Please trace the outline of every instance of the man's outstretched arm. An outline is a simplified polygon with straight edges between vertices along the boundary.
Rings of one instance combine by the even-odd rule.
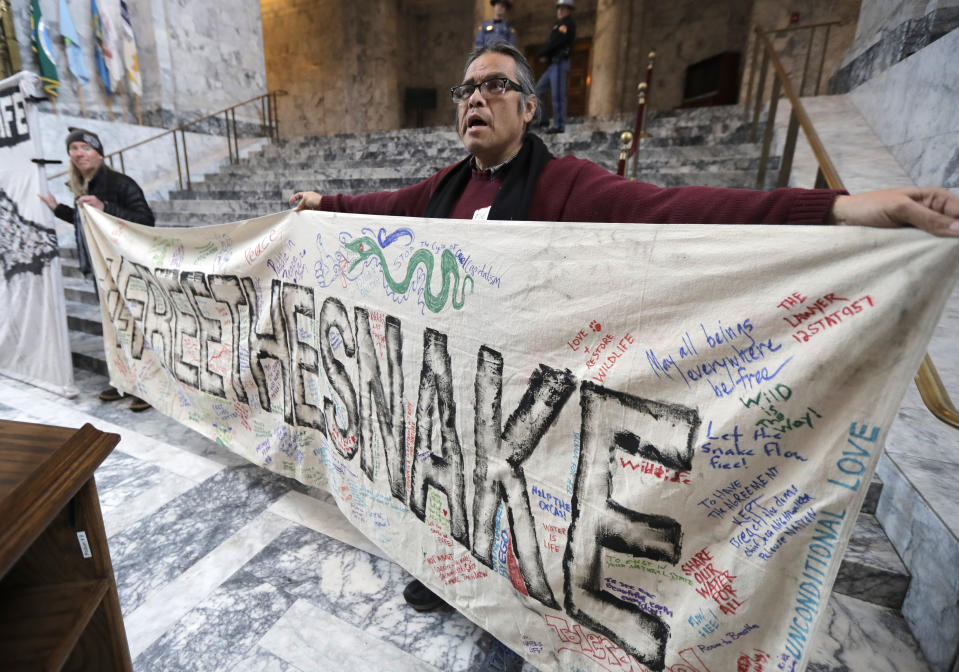
[[[959,197],[945,189],[929,187],[908,187],[868,192],[855,195],[841,195],[836,198],[830,214],[830,223],[839,225],[879,227],[884,228],[910,226],[924,230],[934,235],[946,237],[959,237]]]
[[[303,192],[297,192],[292,195],[289,200],[290,205],[295,205],[294,211],[297,212],[304,210],[319,210],[321,205],[322,195],[312,191],[305,191]]]

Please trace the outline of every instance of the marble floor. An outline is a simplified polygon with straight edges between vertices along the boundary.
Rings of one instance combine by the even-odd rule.
[[[327,670],[454,671],[535,669],[515,658],[491,662],[489,652],[497,649],[490,636],[451,608],[420,614],[406,607],[400,593],[411,577],[351,526],[326,494],[256,467],[209,440],[151,410],[136,415],[123,402],[101,403],[95,394],[107,384],[106,378],[77,370],[78,397],[68,400],[8,378],[0,377],[0,418],[76,427],[88,422],[103,430],[120,434],[122,442],[95,473],[135,671],[317,672]],[[815,672],[925,672],[929,670],[901,617],[896,612],[834,594],[818,632],[809,669]]]

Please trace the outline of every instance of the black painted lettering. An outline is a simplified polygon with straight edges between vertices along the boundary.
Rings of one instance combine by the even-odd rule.
[[[668,516],[634,511],[616,500],[611,469],[617,450],[654,461],[673,469],[690,469],[699,417],[694,409],[646,400],[632,395],[611,391],[584,380],[581,386],[582,425],[581,430],[581,451],[572,501],[573,513],[564,565],[566,611],[579,622],[608,637],[652,670],[663,670],[665,663],[665,650],[670,631],[665,621],[605,591],[602,582],[603,550],[676,564],[681,556],[682,529],[679,522]],[[579,502],[605,503],[607,509],[600,515],[578,517]],[[609,617],[611,607],[632,617],[614,620]]]
[[[158,282],[149,268],[134,262],[130,262],[134,269],[130,269],[123,293],[128,306],[143,305],[135,296],[140,295],[144,297],[146,305],[142,312],[143,316],[143,327],[141,336],[136,334],[131,348],[132,356],[138,360],[142,355],[144,337],[167,370],[172,373],[174,360],[173,347],[176,318],[168,294]],[[142,282],[143,290],[136,285]]]
[[[340,454],[349,459],[353,459],[358,447],[358,414],[356,392],[343,363],[335,358],[330,341],[330,334],[334,329],[338,331],[343,344],[344,354],[348,357],[354,357],[356,349],[347,311],[342,302],[332,297],[325,299],[320,316],[320,349],[323,367],[330,385],[343,405],[345,412],[346,426],[341,428],[337,422],[334,401],[327,397],[323,398],[328,432],[332,442]]]
[[[314,292],[312,288],[284,282],[283,289],[283,303],[287,332],[287,338],[291,351],[291,361],[294,417],[297,425],[312,428],[326,434],[326,425],[320,403],[321,396],[319,392],[319,356],[317,350],[301,337],[301,331],[305,331],[310,337],[316,330],[311,326],[308,330],[306,325],[300,325],[298,315],[313,321],[316,317]],[[313,393],[313,397],[318,403],[310,403],[307,392],[308,387]]]
[[[465,489],[464,466],[461,444],[456,431],[456,410],[453,394],[453,383],[450,359],[447,349],[447,336],[428,327],[424,332],[423,358],[416,412],[415,455],[412,466],[410,508],[420,519],[425,521],[425,506],[430,485],[447,496],[452,537],[468,547],[468,528],[465,510]],[[435,409],[439,414],[441,444],[439,454],[432,448],[432,435]]]
[[[387,473],[392,494],[397,499],[406,503],[406,452],[404,408],[404,383],[402,363],[402,338],[400,321],[391,316],[386,316],[385,325],[387,378],[385,383],[372,335],[368,310],[356,306],[354,313],[355,318],[359,391],[359,409],[361,456],[361,468],[370,480],[374,482],[377,469],[378,454],[374,449],[377,444],[382,445],[386,458]],[[379,433],[374,434],[374,412]]]
[[[187,298],[180,285],[177,271],[169,269],[157,268],[154,272],[154,276],[158,285],[162,288],[169,299],[169,304],[175,316],[173,330],[173,363],[172,372],[177,379],[184,384],[194,388],[199,387],[197,366],[185,360],[184,337],[189,336],[196,340],[198,333],[198,321]]]
[[[210,275],[207,279],[211,294],[216,301],[226,306],[230,313],[232,338],[231,367],[232,372],[231,381],[232,387],[238,400],[243,403],[248,403],[248,397],[242,384],[241,349],[245,347],[243,336],[243,325],[246,329],[245,333],[249,334],[250,327],[249,312],[249,305],[238,278],[234,276]]]
[[[287,424],[293,425],[293,406],[291,399],[289,375],[290,355],[287,339],[282,306],[282,283],[275,279],[271,281],[269,303],[256,293],[252,280],[248,278],[241,278],[248,300],[256,298],[250,333],[250,369],[258,388],[260,403],[264,410],[282,415]],[[273,381],[269,379],[267,370],[263,365],[272,359]]]
[[[222,328],[219,320],[206,315],[199,299],[205,299],[205,305],[209,305],[213,298],[203,272],[182,272],[180,278],[180,285],[186,298],[189,302],[197,321],[197,335],[199,351],[199,389],[206,393],[226,399],[222,375],[210,370],[210,343],[214,344],[216,356],[223,356],[222,339]]]
[[[475,385],[476,406],[475,421],[476,459],[473,477],[474,487],[473,522],[473,555],[489,567],[493,566],[493,547],[495,539],[495,518],[500,502],[504,502],[510,527],[510,536],[528,594],[551,608],[560,609],[547,580],[538,547],[533,516],[530,507],[523,463],[533,452],[548,429],[554,422],[575,388],[575,378],[569,370],[562,371],[542,365],[531,375],[526,392],[504,428],[502,424],[502,380],[503,362],[501,354],[484,346],[478,352]]]

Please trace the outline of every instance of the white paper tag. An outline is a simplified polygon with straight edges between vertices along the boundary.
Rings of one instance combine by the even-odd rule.
[[[472,217],[473,220],[487,220],[489,213],[491,209],[491,206],[487,206],[487,207],[479,209],[475,211]]]
[[[92,554],[88,540],[86,535],[84,531],[77,532],[77,536],[81,549],[82,554],[84,558],[91,558]]]

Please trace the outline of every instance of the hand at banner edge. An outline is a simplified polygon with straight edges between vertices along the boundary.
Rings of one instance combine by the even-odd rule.
[[[58,204],[57,200],[53,195],[48,193],[49,194],[37,194],[40,199],[49,207],[51,211],[55,211]]]
[[[295,204],[294,212],[298,212],[306,209],[315,210],[319,210],[322,199],[321,195],[312,191],[307,191],[303,192],[297,192],[292,195],[289,200],[290,206]]]
[[[105,208],[103,201],[96,196],[90,194],[81,196],[77,200],[77,205],[88,205],[95,209],[103,211]]]
[[[831,223],[841,226],[864,226],[884,228],[893,228],[911,226],[941,237],[959,237],[959,197],[944,188],[932,187],[908,187],[867,192],[854,195],[841,195],[836,198],[830,215]]]

